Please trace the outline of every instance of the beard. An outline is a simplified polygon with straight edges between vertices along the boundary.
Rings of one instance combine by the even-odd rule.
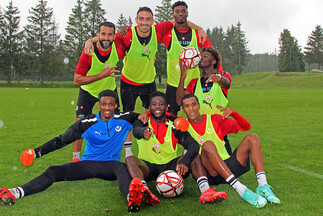
[[[113,41],[107,40],[100,40],[100,44],[103,49],[109,49],[111,46]]]
[[[153,119],[158,120],[160,120],[164,118],[165,117],[166,109],[161,115],[157,117],[154,113],[155,112],[151,112],[151,117],[152,115]]]

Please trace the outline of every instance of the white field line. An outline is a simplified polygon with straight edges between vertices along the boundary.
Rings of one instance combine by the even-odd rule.
[[[287,164],[283,164],[282,166],[289,169],[299,172],[309,175],[313,177],[315,177],[323,180],[323,175],[309,171],[303,169]]]

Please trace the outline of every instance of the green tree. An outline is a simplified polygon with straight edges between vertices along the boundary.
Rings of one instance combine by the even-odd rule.
[[[133,25],[133,22],[130,16],[129,15],[128,21],[128,25],[131,26]]]
[[[127,19],[124,17],[122,13],[121,14],[118,19],[116,27],[116,31],[119,31],[122,26],[124,26],[128,25]]]
[[[7,83],[10,83],[12,78],[16,77],[15,71],[16,73],[16,67],[19,56],[21,54],[22,44],[21,39],[22,41],[22,32],[19,31],[19,26],[20,20],[19,11],[17,7],[14,7],[12,1],[10,1],[9,4],[4,11],[4,20],[3,24],[4,30],[3,34],[4,38],[3,45],[3,56],[5,60],[5,70],[4,70],[7,77]],[[19,74],[17,74],[17,75],[19,79]]]
[[[28,23],[25,28],[26,33],[28,50],[30,55],[35,55],[37,60],[37,70],[41,85],[44,81],[44,76],[49,67],[43,62],[46,62],[46,58],[50,58],[51,54],[45,52],[45,48],[49,43],[49,39],[54,27],[53,18],[53,9],[48,7],[47,6],[47,1],[39,0],[38,4],[29,11],[30,15],[27,17]]]
[[[4,18],[1,6],[0,7],[0,74],[4,74],[5,72],[5,66],[6,64],[5,65],[4,50],[4,37],[5,33],[4,22]]]
[[[225,34],[222,27],[216,27],[211,30],[208,27],[207,31],[206,31],[210,41],[213,46],[213,47],[217,49],[223,58],[222,54],[223,56],[224,54],[224,46]]]
[[[280,72],[290,72],[301,71],[305,71],[305,64],[303,58],[303,54],[300,47],[298,44],[297,40],[293,37],[288,29],[284,29],[280,36],[279,40],[279,44],[280,48],[278,56],[278,67]]]
[[[85,20],[87,28],[87,31],[90,35],[90,37],[96,36],[98,31],[98,28],[99,24],[107,20],[104,17],[106,13],[107,12],[103,9],[102,8],[102,4],[100,0],[87,0],[85,3],[85,10],[86,18]]]
[[[64,42],[66,53],[69,60],[68,67],[69,70],[75,72],[73,71],[78,62],[80,56],[83,50],[85,42],[90,36],[91,35],[86,32],[87,31],[86,26],[84,21],[87,17],[84,11],[84,0],[77,0],[77,2],[75,6],[72,10],[72,12],[69,16],[69,18],[66,29],[65,41]]]
[[[223,66],[227,70],[231,73],[234,73],[234,63],[233,59],[234,53],[234,49],[235,31],[235,27],[236,26],[232,25],[227,28],[227,29],[224,40],[224,48],[222,56]]]
[[[247,42],[244,31],[242,31],[240,22],[239,21],[236,25],[235,32],[235,39],[233,42],[233,51],[234,55],[232,56],[234,65],[234,72],[238,73],[238,74],[242,73],[243,69],[247,64],[248,62],[248,57],[249,51],[247,47]]]
[[[158,44],[158,51],[156,54],[156,59],[155,64],[156,72],[159,82],[160,85],[162,81],[162,77],[166,77],[167,71],[167,67],[166,65],[167,63],[166,48],[164,44]],[[157,6],[155,10],[155,20],[157,23],[165,21],[172,20],[172,9],[171,0],[162,0],[161,5],[162,6]]]
[[[319,70],[320,70],[320,65],[323,65],[323,30],[321,26],[319,25],[317,25],[308,38],[307,42],[307,46],[303,49],[307,50],[303,53],[305,53],[306,60],[309,64],[316,63]]]

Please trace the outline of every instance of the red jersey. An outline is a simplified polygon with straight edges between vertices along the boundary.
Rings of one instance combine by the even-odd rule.
[[[92,56],[85,54],[84,50],[83,50],[78,63],[75,69],[75,74],[81,75],[82,76],[86,76],[91,66],[92,62]],[[124,55],[124,51],[123,44],[121,44],[115,41],[115,43],[119,59],[121,59]],[[108,51],[103,51],[95,47],[97,46],[95,45],[94,44],[95,48],[93,49],[98,50],[99,55],[100,55],[103,57],[110,55],[112,45]],[[97,57],[100,59],[100,56]]]
[[[239,131],[246,131],[250,129],[251,127],[249,122],[237,112],[233,110],[232,111],[232,115],[231,116],[235,119],[231,119],[227,118],[223,120],[222,115],[215,114],[211,116],[212,123],[216,133],[222,141],[224,136],[230,133],[235,133],[235,134]],[[204,118],[202,122],[198,123],[190,123],[195,131],[201,136],[205,134],[206,126],[206,120],[207,118],[205,114],[203,116]]]
[[[190,93],[190,94],[194,94],[195,89],[198,79],[196,78],[197,79],[192,79],[185,90],[186,91]],[[202,81],[201,85],[202,84],[203,93],[210,91],[210,90],[213,85],[213,82],[205,83],[206,80],[204,80],[204,84]],[[230,83],[230,87],[231,85],[232,79],[230,74],[228,73],[224,73],[220,75],[223,76],[229,79]],[[221,87],[222,90],[226,97],[228,94],[228,92],[229,88],[227,88]],[[204,79],[206,79],[205,77]]]

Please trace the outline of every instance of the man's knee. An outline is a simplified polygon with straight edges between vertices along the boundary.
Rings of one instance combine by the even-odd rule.
[[[260,141],[258,135],[254,133],[250,133],[252,134],[249,134],[245,137],[248,139],[248,143],[253,146],[260,146]]]
[[[202,152],[203,151],[206,153],[210,153],[217,152],[217,149],[215,145],[212,141],[207,141],[203,144],[202,148]]]

